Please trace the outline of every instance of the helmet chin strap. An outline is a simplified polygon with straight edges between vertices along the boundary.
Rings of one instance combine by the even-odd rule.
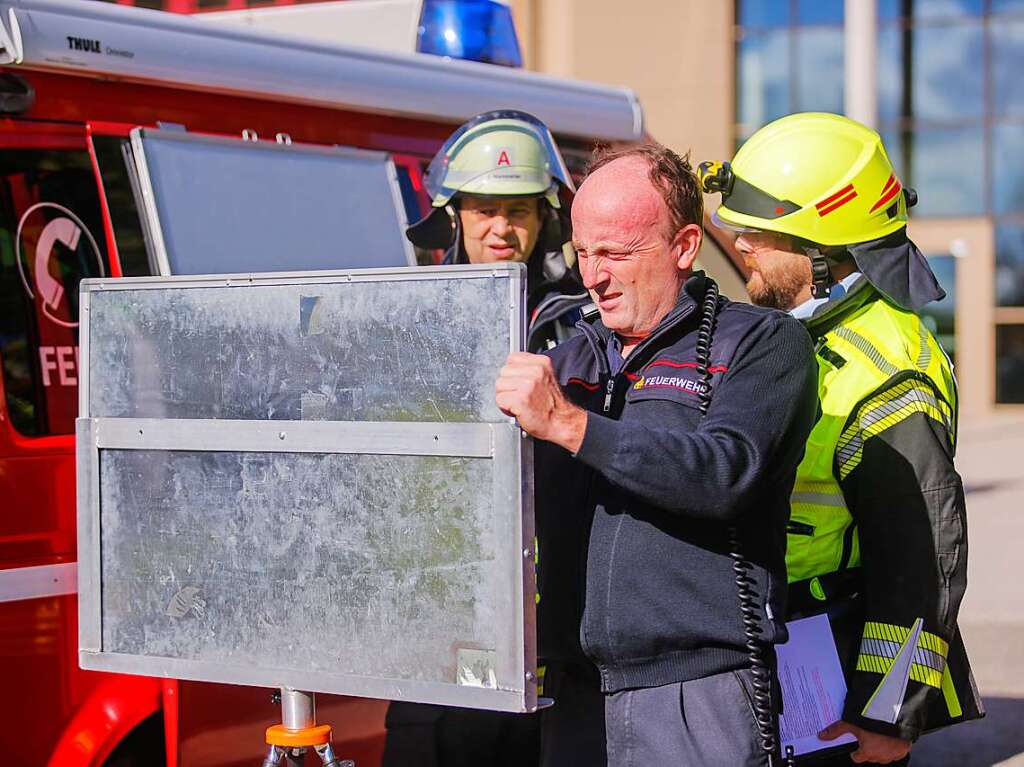
[[[827,260],[820,250],[814,247],[808,247],[804,249],[811,261],[812,277],[812,293],[815,298],[829,298],[831,287],[834,283],[830,268]]]

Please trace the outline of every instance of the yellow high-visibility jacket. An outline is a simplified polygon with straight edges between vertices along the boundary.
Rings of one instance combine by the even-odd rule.
[[[914,740],[923,732],[984,715],[956,623],[966,584],[966,514],[962,482],[953,465],[957,420],[957,388],[949,359],[918,316],[888,302],[862,277],[846,296],[805,322],[816,344],[821,416],[810,436],[792,496],[787,556],[791,616],[819,611],[833,605],[855,606],[854,615],[835,616],[833,627],[847,674],[848,692],[843,719],[868,730]]]

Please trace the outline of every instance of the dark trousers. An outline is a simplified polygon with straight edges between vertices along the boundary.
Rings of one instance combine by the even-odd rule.
[[[386,738],[382,767],[534,767],[540,763],[553,767],[590,767],[605,765],[604,700],[596,670],[590,664],[547,663],[543,696],[556,699],[555,705],[533,715],[523,715],[392,701],[386,715]]]
[[[556,699],[554,707],[545,712],[542,734],[542,767],[657,767],[661,765],[676,767],[763,767],[768,761],[761,748],[752,707],[752,679],[749,671],[728,672],[701,679],[655,687],[602,694],[594,676],[578,672],[553,677],[549,668],[544,689]]]
[[[538,763],[540,723],[538,714],[519,714],[401,702],[390,703],[385,721],[387,731],[382,767],[478,767],[485,764],[500,767],[535,767]]]
[[[600,688],[600,680],[595,668],[588,664],[548,663],[544,681],[544,696],[554,699],[554,705],[541,713],[541,766],[546,767],[600,767],[606,764],[605,711],[605,697]]]
[[[624,691],[609,695],[606,701],[606,718],[608,764],[613,767],[648,767],[652,765],[672,765],[676,767],[761,767],[767,764],[767,757],[761,746],[752,706],[752,679],[749,671],[735,671],[658,687]]]

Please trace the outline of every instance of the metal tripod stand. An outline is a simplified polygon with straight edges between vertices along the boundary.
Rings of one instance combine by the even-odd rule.
[[[268,728],[266,732],[266,742],[269,746],[269,751],[261,767],[279,767],[286,758],[288,767],[298,767],[303,764],[305,753],[311,748],[315,750],[325,767],[355,767],[355,762],[335,757],[331,744],[332,729],[330,725],[316,725],[315,694],[285,687],[281,687],[281,723]]]

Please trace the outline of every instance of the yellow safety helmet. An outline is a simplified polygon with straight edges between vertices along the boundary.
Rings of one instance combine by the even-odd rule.
[[[917,201],[915,192],[902,188],[877,132],[847,117],[823,113],[800,113],[778,119],[758,130],[742,146],[731,163],[702,163],[698,171],[705,192],[721,192],[724,200],[714,216],[716,223],[735,230],[757,230],[783,233],[821,246],[841,246],[877,240],[906,227],[908,205]]]
[[[698,173],[704,192],[721,192],[724,201],[711,218],[719,225],[738,231],[770,231],[793,236],[811,261],[814,296],[827,297],[833,280],[828,262],[850,257],[867,280],[891,302],[914,312],[945,295],[922,252],[906,237],[907,209],[916,203],[917,194],[900,183],[877,132],[849,118],[826,113],[800,113],[778,119],[757,131],[739,150],[732,162],[708,162],[700,164]]]

